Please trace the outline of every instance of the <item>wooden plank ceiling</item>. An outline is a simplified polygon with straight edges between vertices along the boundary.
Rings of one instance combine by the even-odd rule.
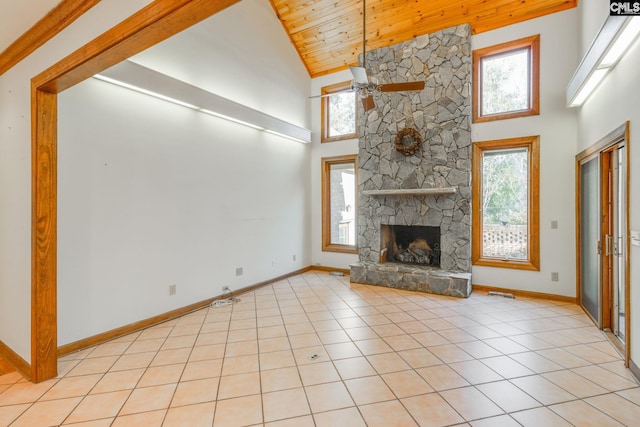
[[[575,7],[578,0],[366,0],[366,46],[369,50],[394,44],[463,23],[470,23],[473,35],[479,33]],[[357,63],[357,57],[362,51],[362,18],[363,0],[269,0],[312,77],[316,77],[338,71]]]

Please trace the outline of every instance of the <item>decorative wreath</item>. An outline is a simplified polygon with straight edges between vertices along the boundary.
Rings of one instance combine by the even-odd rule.
[[[422,142],[422,139],[418,131],[412,128],[404,128],[397,133],[394,143],[396,150],[407,156],[416,154]]]

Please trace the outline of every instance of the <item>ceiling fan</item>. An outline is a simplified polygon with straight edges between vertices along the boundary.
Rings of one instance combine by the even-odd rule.
[[[420,81],[384,84],[378,84],[375,80],[368,77],[365,67],[359,67],[351,66],[350,69],[354,77],[354,80],[351,86],[351,90],[357,92],[361,99],[364,111],[367,111],[375,108],[375,102],[373,96],[376,92],[392,92],[415,91],[422,90],[425,86],[425,81]],[[363,58],[363,66],[365,62]]]
[[[422,90],[425,86],[425,81],[419,81],[383,84],[379,84],[376,79],[368,77],[366,66],[366,0],[363,0],[363,33],[362,66],[350,66],[350,70],[354,78],[351,85],[350,89],[342,92],[356,92],[360,97],[365,112],[375,108],[375,103],[373,95],[378,92],[390,92],[413,91]],[[337,92],[332,94],[322,95],[323,96],[330,96],[341,92]]]

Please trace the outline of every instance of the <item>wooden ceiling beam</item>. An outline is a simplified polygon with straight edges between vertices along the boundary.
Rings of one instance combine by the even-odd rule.
[[[63,0],[49,12],[26,32],[5,49],[0,55],[0,76],[60,32],[88,10],[98,3],[100,0]]]

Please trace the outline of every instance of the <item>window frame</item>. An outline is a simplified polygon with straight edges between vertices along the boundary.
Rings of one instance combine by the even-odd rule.
[[[356,95],[354,91],[354,104],[355,114],[354,133],[331,137],[329,135],[330,111],[330,96],[323,96],[321,99],[321,143],[333,142],[357,138],[358,120],[358,110],[356,102]],[[321,95],[329,95],[344,91],[351,89],[351,81],[346,81],[326,86],[321,88]]]
[[[473,123],[478,123],[522,117],[531,116],[540,114],[540,102],[539,98],[540,76],[539,66],[540,62],[540,34],[476,50],[473,51],[473,90],[472,117]],[[482,102],[482,61],[486,58],[522,49],[528,49],[529,53],[530,68],[529,95],[529,109],[483,115],[481,110]]]
[[[539,136],[528,136],[523,137],[475,142],[473,146],[472,193],[472,265],[516,269],[523,270],[540,271],[540,256],[539,189],[539,167],[540,163]],[[485,151],[510,149],[512,148],[525,148],[529,149],[528,170],[529,183],[528,206],[528,256],[527,260],[504,259],[482,256],[483,227],[481,203],[482,197],[482,156]]]
[[[357,242],[353,245],[336,244],[331,242],[331,222],[330,171],[332,165],[345,164],[353,163],[354,167],[354,177],[356,189],[355,198],[354,215],[356,223],[355,227],[357,234],[358,208],[357,192],[358,184],[358,173],[357,154],[345,155],[321,158],[322,182],[322,251],[329,252],[349,253],[358,254]]]

